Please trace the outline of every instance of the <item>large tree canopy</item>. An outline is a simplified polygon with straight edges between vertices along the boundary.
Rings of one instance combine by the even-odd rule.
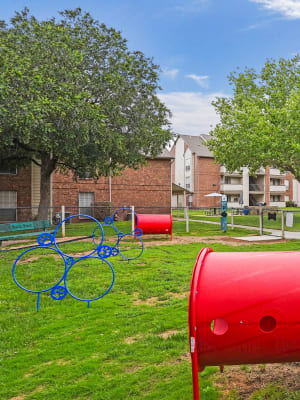
[[[300,57],[296,56],[289,60],[281,59],[277,62],[269,59],[259,73],[252,69],[247,69],[243,72],[230,74],[229,80],[233,88],[233,96],[228,98],[218,98],[213,104],[220,117],[220,122],[212,132],[213,138],[210,143],[210,148],[214,153],[216,160],[225,165],[231,171],[238,169],[243,166],[248,166],[253,174],[261,166],[272,166],[283,171],[290,171],[300,181]]]
[[[2,164],[11,163],[23,166],[33,161],[41,165],[41,208],[49,205],[50,174],[56,169],[71,170],[77,175],[87,170],[94,178],[110,173],[114,174],[126,167],[137,167],[144,162],[146,156],[156,156],[170,137],[168,118],[170,113],[159,100],[156,93],[159,88],[158,77],[159,67],[139,51],[129,52],[126,42],[117,31],[94,20],[89,13],[84,13],[79,9],[62,11],[59,20],[53,19],[41,21],[30,15],[27,8],[13,17],[8,25],[2,22],[0,28],[0,72],[1,76],[0,89],[0,160]]]

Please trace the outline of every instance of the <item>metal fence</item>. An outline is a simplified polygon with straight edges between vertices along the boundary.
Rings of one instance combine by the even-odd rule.
[[[285,209],[279,209],[276,207],[265,207],[229,208],[227,212],[228,229],[235,230],[233,229],[239,228],[256,231],[258,231],[260,235],[269,235],[285,239],[300,239],[300,209],[295,208]],[[220,219],[221,209],[216,207],[210,208],[190,208],[186,207],[173,209],[173,217],[186,220],[187,226],[192,222],[197,221],[203,223],[213,223],[220,224]]]

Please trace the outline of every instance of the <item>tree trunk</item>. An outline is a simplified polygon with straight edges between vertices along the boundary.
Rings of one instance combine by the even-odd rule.
[[[40,192],[40,201],[38,213],[38,219],[45,220],[49,218],[50,210],[50,197],[51,189],[50,191],[51,179],[51,174],[55,169],[56,161],[51,158],[49,154],[43,154],[41,158],[41,169]]]

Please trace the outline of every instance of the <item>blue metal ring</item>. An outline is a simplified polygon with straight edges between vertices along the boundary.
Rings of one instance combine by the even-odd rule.
[[[112,266],[106,259],[102,259],[102,261],[103,261],[110,267],[113,276],[112,281],[109,287],[104,293],[97,297],[89,299],[85,299],[81,298],[78,297],[73,294],[70,291],[67,286],[67,274],[65,274],[65,280],[64,278],[65,287],[69,295],[74,298],[80,301],[85,301],[89,302],[97,300],[103,297],[110,292],[114,284],[115,278],[115,274],[114,270]],[[74,264],[68,269],[68,273],[73,266],[79,261],[79,259],[74,262]],[[92,256],[91,258],[97,259],[100,261],[101,259],[97,257]]]
[[[66,218],[62,221],[59,224],[56,228],[54,232],[54,244],[58,252],[60,253],[64,256],[69,256],[69,255],[60,250],[57,244],[56,239],[56,235],[59,229],[63,223],[73,218],[78,217],[82,217],[93,220],[93,221],[97,223],[98,227],[95,228],[92,235],[94,243],[96,244],[97,248],[93,250],[88,254],[84,255],[86,256],[81,257],[81,259],[89,257],[93,255],[102,244],[104,240],[104,233],[103,228],[99,221],[93,217],[83,214],[79,214],[75,215],[72,215]],[[98,228],[102,229],[101,230],[102,235],[100,243],[98,245],[95,243],[94,236],[95,230]]]

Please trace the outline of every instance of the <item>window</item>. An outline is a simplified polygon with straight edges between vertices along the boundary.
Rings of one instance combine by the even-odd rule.
[[[280,186],[281,184],[281,180],[279,179],[274,179],[274,178],[270,180],[270,184],[273,186]]]
[[[82,171],[78,172],[78,178],[82,180],[87,179],[92,179],[92,175],[90,171]]]
[[[17,213],[17,192],[15,191],[0,191],[0,222],[16,221]]]
[[[287,191],[289,188],[289,180],[285,179],[287,180],[284,181],[285,185]]]
[[[228,195],[228,201],[234,203],[238,203],[239,201],[239,195],[235,194],[231,195]]]
[[[225,184],[231,184],[231,177],[227,176],[225,176]]]
[[[271,202],[280,202],[281,200],[281,196],[279,195],[271,195]]]
[[[285,195],[285,201],[289,201],[290,199],[291,198],[287,195]]]
[[[186,179],[186,183],[185,181],[186,184],[185,186],[188,190],[190,187],[190,176],[187,176]]]
[[[188,200],[188,206],[191,207],[192,207],[193,203],[192,199],[193,201],[192,195],[189,195]]]
[[[17,175],[17,169],[15,165],[15,167],[3,166],[1,164],[0,169],[0,174],[15,175]]]
[[[92,192],[87,192],[83,193],[79,193],[79,214],[91,215],[92,211],[91,209],[92,205],[94,202],[94,193]]]
[[[186,171],[190,171],[191,167],[190,159],[188,159],[187,158],[185,167]]]

